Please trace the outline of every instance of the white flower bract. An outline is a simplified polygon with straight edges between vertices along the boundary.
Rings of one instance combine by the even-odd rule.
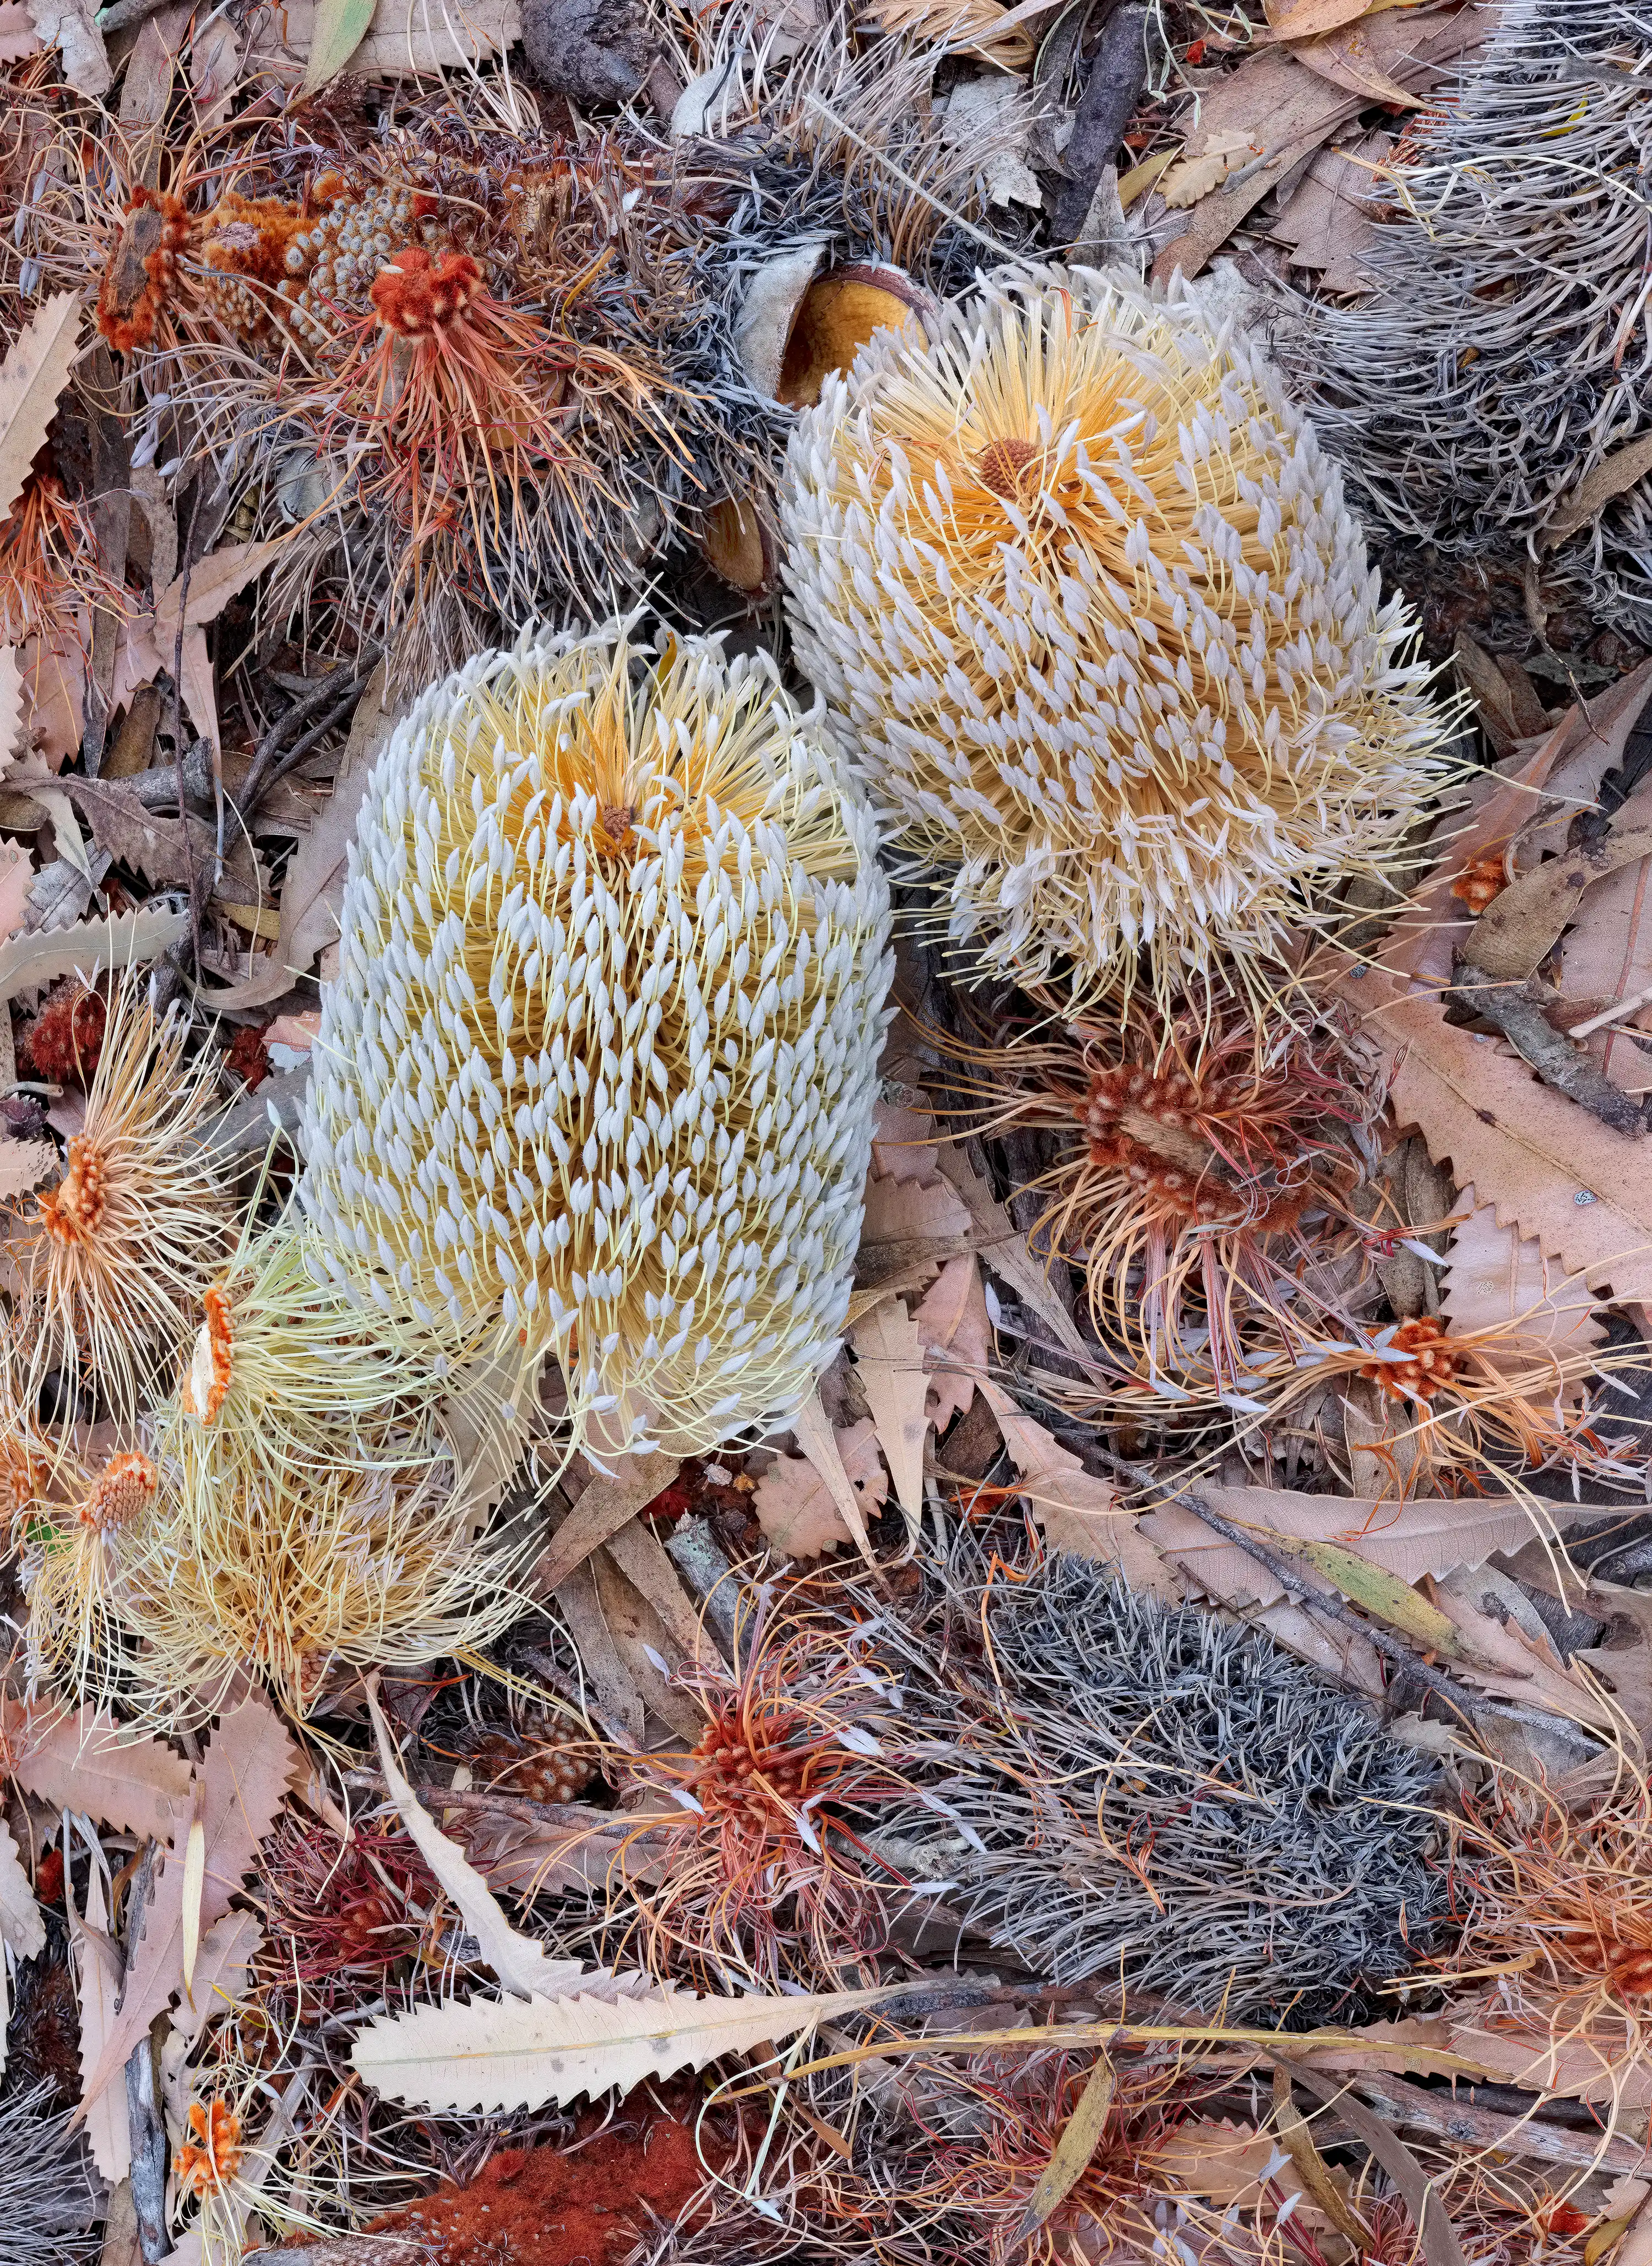
[[[986,969],[1070,986],[1077,999],[1133,981],[1144,961],[1162,996],[1222,952],[1267,957],[1345,875],[1375,870],[1448,770],[1436,752],[1445,732],[1399,602],[1385,605],[1336,476],[1264,361],[1188,290],[1161,304],[1077,268],[986,280],[978,296],[945,309],[926,347],[881,333],[800,420],[790,446],[783,512],[788,608],[796,648],[909,873],[942,881],[951,935]]]
[[[618,622],[586,634],[524,635],[510,654],[486,654],[425,694],[394,734],[368,786],[346,886],[339,979],[326,991],[307,1115],[304,1200],[329,1268],[391,1314],[464,1340],[496,1323],[528,1360],[556,1355],[576,1425],[611,1449],[657,1440],[680,1454],[786,1420],[830,1355],[845,1319],[890,975],[888,902],[870,816],[761,657],[727,662],[714,641],[671,639],[656,658]]]

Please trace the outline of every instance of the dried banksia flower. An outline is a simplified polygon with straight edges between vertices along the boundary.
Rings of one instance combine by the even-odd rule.
[[[510,654],[485,654],[425,695],[391,739],[362,803],[346,892],[340,976],[326,990],[306,1118],[304,1202],[330,1266],[391,1316],[461,1334],[499,1324],[528,1361],[555,1354],[576,1426],[597,1414],[610,1447],[661,1436],[685,1453],[786,1420],[842,1330],[858,1237],[888,962],[887,896],[868,818],[761,657],[726,662],[715,643],[671,640],[657,659],[617,624],[588,634],[522,640]]]
[[[1188,2115],[1196,2089],[1173,2058],[1155,2063],[1119,2056],[1102,2124],[1078,2176],[1032,2232],[1023,2231],[1030,2203],[1096,2064],[1090,2055],[1048,2050],[1013,2056],[984,2052],[962,2062],[930,2060],[920,2052],[895,2068],[858,2121],[852,2172],[826,2180],[845,2235],[860,2222],[883,2235],[877,2255],[983,2256],[995,2266],[1062,2266],[1078,2258],[1151,2256],[1157,2249],[1154,2204],[1174,2187],[1174,2155],[1166,2145]],[[905,2253],[901,2237],[922,2246]]]
[[[1546,593],[1570,584],[1592,621],[1614,620],[1643,640],[1652,630],[1652,494],[1644,474],[1594,511],[1568,512],[1580,485],[1647,431],[1643,91],[1649,40],[1646,15],[1623,0],[1516,0],[1438,100],[1408,123],[1402,143],[1371,186],[1382,216],[1360,253],[1372,288],[1353,305],[1303,306],[1300,325],[1281,325],[1281,353],[1328,450],[1345,467],[1363,509],[1396,535],[1472,563],[1482,581],[1490,559]]]
[[[229,1204],[200,1130],[217,1107],[215,1056],[186,1056],[187,1021],[155,1014],[142,976],[128,973],[113,983],[98,1066],[88,1093],[84,1129],[69,1138],[65,1168],[57,1184],[30,1200],[11,1247],[25,1285],[18,1326],[34,1386],[55,1366],[73,1383],[81,1371],[116,1415],[132,1413],[171,1363],[184,1319],[223,1253]]]
[[[950,1834],[926,1809],[903,1813],[899,1831],[928,1845],[933,1873],[954,1883],[947,1900],[1038,1973],[1062,1983],[1107,1979],[1246,2022],[1297,2028],[1349,2014],[1364,1990],[1412,1967],[1444,1903],[1444,1876],[1428,1861],[1437,1828],[1428,1809],[1434,1766],[1385,1736],[1364,1707],[1324,1685],[1261,1634],[1128,1591],[1093,1562],[1063,1556],[1013,1568],[955,1566],[947,1604],[955,1638],[935,1733],[953,1750],[932,1782],[956,1824]],[[960,1643],[973,1633],[980,1666],[967,1680]]]
[[[981,967],[1068,987],[1076,1000],[1134,980],[1142,961],[1164,997],[1229,952],[1241,971],[1285,947],[1347,876],[1382,874],[1419,806],[1446,778],[1444,718],[1429,699],[1400,602],[1384,604],[1334,471],[1254,347],[1216,325],[1191,288],[1160,306],[1079,269],[989,279],[978,296],[945,309],[926,348],[884,331],[800,419],[789,450],[784,512],[789,614],[800,663],[822,693],[909,874],[938,881],[949,934]]]
[[[1459,1854],[1451,1872],[1453,1916],[1461,1927],[1449,1955],[1429,1964],[1443,1983],[1485,1999],[1489,2025],[1532,2034],[1534,2044],[1551,2038],[1592,2047],[1608,2067],[1629,2067],[1640,2062],[1652,2039],[1652,1792],[1634,1758],[1619,1755],[1612,1783],[1585,1796],[1563,1799],[1560,1792],[1504,1765],[1494,1765],[1483,1790],[1466,1792],[1454,1831]]]
[[[102,995],[71,976],[48,991],[21,1041],[21,1050],[30,1066],[42,1079],[84,1086],[94,1075],[101,1050],[108,1007]]]
[[[464,1470],[428,1403],[355,1432],[356,1461],[274,1466],[246,1441],[218,1438],[190,1419],[175,1414],[155,1444],[156,1487],[145,1507],[112,1533],[108,1619],[124,1643],[99,1665],[103,1684],[157,1721],[201,1721],[243,1672],[260,1676],[283,1707],[300,1720],[318,1707],[333,1670],[378,1663],[408,1669],[489,1642],[525,1610],[518,1581],[530,1538],[513,1527],[477,1539],[475,1508]]]
[[[656,1974],[686,1973],[709,1988],[720,1974],[741,1973],[764,1982],[870,1973],[888,1931],[885,1895],[902,1887],[899,1875],[866,1842],[869,1824],[913,1792],[902,1767],[903,1720],[889,1685],[867,1662],[853,1632],[824,1617],[761,1598],[737,1634],[738,1671],[703,1657],[680,1678],[705,1715],[705,1729],[685,1753],[649,1753],[629,1761],[625,1788],[660,1804],[668,1794],[685,1813],[671,1828],[655,1828],[647,1851],[658,1886],[632,1889],[638,1911],[612,1960],[639,1956]]]
[[[628,128],[569,140],[541,130],[530,95],[514,84],[487,87],[474,104],[459,80],[398,105],[369,149],[318,116],[300,152],[238,129],[230,167],[201,161],[164,191],[93,182],[60,230],[67,254],[102,247],[99,326],[119,354],[139,357],[150,393],[187,406],[206,452],[233,467],[251,533],[293,536],[276,581],[277,602],[337,603],[366,636],[395,637],[398,672],[445,668],[526,618],[566,615],[593,590],[635,591],[684,511],[736,481],[745,446],[713,393],[725,320],[707,289],[700,248],[705,199],[729,200]]]
[[[1371,1151],[1369,1129],[1381,1106],[1380,1083],[1334,1023],[1250,1022],[1231,998],[1217,1013],[1162,1022],[1148,1013],[1137,1036],[1085,1019],[972,1055],[956,1084],[982,1100],[973,1130],[987,1135],[1018,1127],[1056,1137],[1056,1159],[1027,1185],[1046,1202],[1032,1239],[1085,1268],[1092,1315],[1103,1341],[1122,1346],[1154,1376],[1188,1363],[1189,1332],[1223,1391],[1232,1392],[1246,1364],[1238,1332],[1253,1305],[1297,1314],[1315,1310],[1312,1281],[1325,1273],[1329,1237],[1359,1235],[1346,1208],[1349,1190],[1363,1177]]]
[[[342,1841],[330,1829],[289,1813],[283,1816],[260,1849],[259,1873],[263,1893],[266,1936],[259,1970],[278,1998],[314,2009],[359,2005],[384,1989],[388,1970],[417,1953],[440,1892],[406,1834],[353,1823],[350,1838]]]

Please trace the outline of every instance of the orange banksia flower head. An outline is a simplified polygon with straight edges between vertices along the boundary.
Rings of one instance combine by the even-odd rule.
[[[244,2158],[241,2121],[223,2100],[215,2098],[209,2104],[192,2101],[187,2110],[187,2124],[191,2138],[179,2147],[174,2162],[179,2184],[201,2202],[221,2191],[238,2175]]]
[[[190,240],[190,219],[186,205],[176,194],[139,186],[126,208],[123,229],[100,281],[97,304],[97,326],[115,352],[126,356],[154,344],[161,316],[175,297],[180,267]]]

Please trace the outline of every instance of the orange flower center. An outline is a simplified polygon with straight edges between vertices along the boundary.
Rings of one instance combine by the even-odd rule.
[[[1392,1349],[1407,1356],[1402,1361],[1378,1361],[1361,1365],[1360,1376],[1378,1385],[1391,1397],[1428,1400],[1453,1380],[1456,1365],[1456,1354],[1444,1341],[1445,1333],[1437,1319],[1425,1316],[1402,1321],[1391,1340]]]
[[[1478,858],[1465,867],[1451,885],[1451,895],[1465,904],[1477,917],[1508,885],[1503,857],[1499,855]]]
[[[81,1524],[100,1532],[121,1525],[148,1505],[157,1488],[157,1475],[152,1461],[142,1452],[131,1451],[113,1456],[93,1484],[77,1515]]]
[[[388,330],[410,339],[427,336],[454,323],[485,289],[480,263],[467,254],[450,251],[434,260],[428,250],[417,245],[397,252],[369,288],[369,298],[381,323]]]
[[[777,1800],[788,1807],[796,1807],[805,1796],[806,1758],[773,1745],[751,1746],[742,1736],[738,1718],[724,1715],[713,1723],[691,1751],[697,1767],[691,1790],[707,1811],[742,1810],[754,1817],[771,1811]]]
[[[1034,444],[1022,438],[1004,436],[990,440],[975,460],[975,470],[983,485],[1002,499],[1013,500],[1019,495],[1026,471],[1040,453]]]
[[[209,2108],[198,2102],[190,2102],[186,2119],[192,2138],[179,2149],[174,2166],[180,2183],[200,2200],[223,2188],[238,2171],[244,2158],[240,2121],[222,2100],[214,2100]]]
[[[98,1232],[106,1204],[106,1167],[104,1159],[85,1136],[75,1136],[69,1142],[68,1168],[57,1187],[40,1195],[39,1216],[55,1241],[66,1246],[86,1242]]]

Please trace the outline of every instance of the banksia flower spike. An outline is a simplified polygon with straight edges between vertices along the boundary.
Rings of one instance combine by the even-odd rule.
[[[599,1414],[606,1446],[643,1444],[654,1428],[680,1453],[783,1422],[806,1394],[843,1327],[858,1236],[888,962],[887,897],[868,819],[764,660],[725,661],[714,643],[674,640],[657,659],[617,624],[587,635],[523,640],[510,654],[486,654],[426,695],[393,737],[368,787],[347,885],[340,976],[326,993],[306,1122],[310,1159],[302,1195],[334,1276],[415,1327],[458,1335],[496,1326],[525,1361],[559,1360],[576,1429]]]
[[[1303,303],[1278,327],[1284,366],[1365,512],[1393,536],[1462,561],[1476,591],[1487,588],[1488,563],[1515,586],[1511,604],[1522,636],[1521,582],[1546,607],[1569,596],[1591,627],[1614,620],[1643,641],[1652,631],[1652,492],[1645,477],[1610,481],[1592,509],[1573,510],[1580,488],[1626,448],[1642,448],[1648,424],[1644,363],[1644,203],[1639,186],[1648,31],[1645,15],[1622,0],[1522,0],[1506,11],[1442,98],[1408,122],[1401,143],[1371,183],[1381,216],[1359,255],[1371,288],[1353,304]],[[1576,89],[1586,76],[1591,96],[1580,112]]]
[[[81,1373],[116,1416],[131,1414],[174,1356],[181,1327],[225,1247],[228,1200],[199,1133],[216,1105],[215,1056],[186,1056],[186,1024],[150,1007],[142,977],[129,974],[114,983],[82,1131],[69,1138],[65,1168],[56,1185],[25,1202],[20,1234],[11,1246],[25,1285],[18,1325],[33,1387],[55,1366],[72,1385]]]
[[[1346,877],[1381,872],[1421,803],[1445,779],[1444,719],[1428,698],[1400,603],[1383,603],[1335,473],[1254,347],[1216,325],[1194,289],[1157,306],[1083,269],[996,279],[944,311],[927,347],[881,333],[800,420],[790,446],[784,515],[789,617],[800,663],[817,687],[910,874],[938,882],[949,935],[980,967],[1056,986],[1077,1004],[1145,976],[1164,1000],[1227,951],[1243,977],[1330,910],[1329,895]]]

